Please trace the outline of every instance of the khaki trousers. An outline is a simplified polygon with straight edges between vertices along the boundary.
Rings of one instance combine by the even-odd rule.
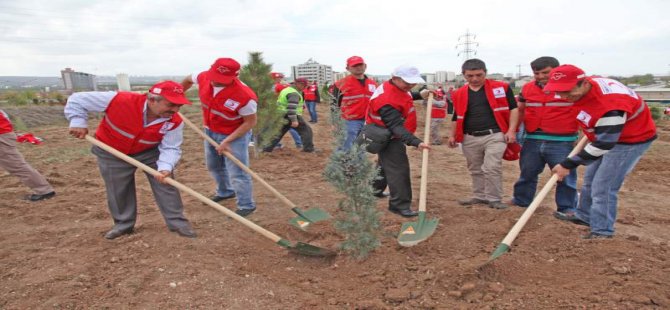
[[[0,168],[7,170],[11,174],[19,178],[25,185],[33,190],[35,194],[42,195],[55,191],[48,182],[44,176],[43,176],[31,166],[27,163],[22,155],[16,147],[16,135],[13,131],[9,133],[0,134]]]
[[[472,177],[473,197],[491,202],[501,201],[503,196],[502,181],[502,157],[506,147],[506,143],[502,132],[481,136],[474,136],[465,134],[462,145],[463,153],[466,158],[468,169]]]

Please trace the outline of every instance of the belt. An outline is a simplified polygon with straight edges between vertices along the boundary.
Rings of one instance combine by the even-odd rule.
[[[497,128],[495,129],[490,129],[478,131],[466,132],[466,134],[474,136],[483,136],[495,133],[501,132],[501,130]]]

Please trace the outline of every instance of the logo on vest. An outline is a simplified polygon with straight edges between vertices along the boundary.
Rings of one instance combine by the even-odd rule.
[[[584,111],[580,111],[580,112],[577,116],[577,120],[581,121],[588,129],[592,116],[591,118],[591,115]]]
[[[551,79],[555,80],[559,80],[565,77],[567,77],[567,75],[561,72],[555,72],[551,77]]]
[[[225,101],[224,106],[225,107],[232,111],[235,111],[240,104],[240,103],[231,99],[229,99]]]
[[[174,127],[175,123],[169,122],[165,122],[159,131],[160,134],[164,134],[168,131],[172,129]]]
[[[493,94],[495,98],[502,98],[506,96],[505,91],[503,87],[493,88]]]
[[[368,91],[372,93],[374,93],[376,89],[375,85],[373,84],[368,84]]]

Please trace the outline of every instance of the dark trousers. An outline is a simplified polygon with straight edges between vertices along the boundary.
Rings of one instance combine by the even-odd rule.
[[[311,128],[304,120],[299,114],[297,117],[299,123],[298,127],[294,128],[300,136],[303,144],[303,152],[314,152],[313,135]],[[263,149],[264,152],[272,152],[272,151],[286,133],[287,133],[291,127],[292,129],[290,121],[282,127],[278,136],[274,138],[268,146]],[[288,121],[288,116],[284,118]]]
[[[373,189],[378,193],[384,190],[388,184],[390,194],[389,201],[389,209],[401,210],[410,208],[412,200],[412,193],[409,161],[406,152],[406,145],[397,139],[392,139],[384,150],[378,153],[378,166],[381,168],[379,178],[373,182]]]
[[[92,146],[92,153],[97,156],[100,172],[106,187],[108,207],[114,221],[114,229],[125,231],[134,228],[137,216],[137,204],[135,182],[135,175],[136,167],[120,159],[97,146]],[[174,187],[170,185],[159,183],[152,175],[145,173],[149,181],[154,197],[168,228],[175,229],[182,227],[191,227],[184,215],[182,202],[179,191]],[[129,156],[156,170],[156,162],[159,156],[159,150],[156,148]]]

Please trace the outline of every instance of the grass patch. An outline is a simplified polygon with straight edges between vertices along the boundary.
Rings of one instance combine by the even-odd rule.
[[[81,159],[91,154],[89,146],[78,146],[76,147],[66,147],[56,148],[51,150],[47,152],[46,157],[42,162],[51,164],[54,163],[65,163]]]

